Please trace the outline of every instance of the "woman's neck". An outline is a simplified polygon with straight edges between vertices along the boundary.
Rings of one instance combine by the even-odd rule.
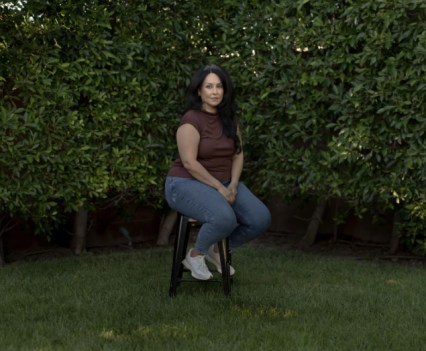
[[[201,111],[202,111],[210,115],[216,115],[218,114],[217,109],[215,110],[210,110],[202,108]]]

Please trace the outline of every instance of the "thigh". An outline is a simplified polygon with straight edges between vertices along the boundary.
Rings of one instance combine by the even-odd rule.
[[[224,197],[215,189],[194,179],[190,179],[175,177],[167,177],[166,182],[166,199],[170,207],[183,214],[203,223],[212,221],[218,218],[226,218],[234,215],[233,210]]]
[[[260,199],[249,190],[245,184],[240,182],[237,189],[237,195],[235,201],[232,205],[232,207],[236,215],[237,219],[240,224],[247,225],[256,225],[267,226],[270,221],[271,217],[269,209],[266,206]]]

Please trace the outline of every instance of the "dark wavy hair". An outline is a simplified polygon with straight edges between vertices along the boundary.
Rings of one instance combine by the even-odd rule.
[[[186,104],[184,109],[184,113],[190,110],[202,110],[202,103],[201,98],[198,93],[204,80],[208,74],[213,73],[217,75],[221,81],[224,89],[223,99],[217,108],[218,114],[223,127],[223,130],[226,136],[234,140],[235,147],[238,154],[242,151],[240,139],[237,134],[237,122],[235,98],[234,87],[229,75],[225,69],[217,65],[212,64],[210,65],[204,66],[195,72],[189,84],[186,96]]]

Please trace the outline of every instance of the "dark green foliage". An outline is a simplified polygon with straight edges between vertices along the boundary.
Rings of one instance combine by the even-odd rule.
[[[152,1],[80,1],[28,1],[23,8],[1,6],[0,29],[1,158],[0,203],[3,212],[25,215],[33,219],[51,219],[56,215],[108,197],[113,193],[137,192],[142,200],[158,203],[166,170],[176,151],[173,136],[190,74],[202,63],[214,62],[225,65],[236,80],[247,162],[244,178],[259,192],[343,198],[360,212],[374,208],[398,208],[412,218],[423,218],[426,214],[424,189],[426,181],[426,153],[424,144],[426,79],[426,3],[418,0],[377,0],[355,1],[308,0],[179,2],[170,0]],[[415,232],[420,233],[423,225],[417,225]],[[419,238],[410,228],[410,235]]]
[[[174,152],[172,126],[176,123],[189,69],[180,63],[187,61],[187,39],[176,39],[172,34],[171,13],[161,7],[148,9],[144,4],[108,3],[104,5],[82,1],[57,2],[31,1],[21,11],[3,10],[1,25],[1,117],[2,121],[1,142],[0,206],[6,213],[23,215],[38,222],[49,222],[64,211],[72,211],[118,192],[139,192],[142,201],[158,204],[165,171]]]
[[[424,144],[426,125],[425,103],[426,97],[426,3],[419,1],[402,1],[387,1],[338,2],[332,1],[292,1],[264,2],[256,9],[236,15],[233,19],[232,35],[228,36],[222,47],[236,48],[239,54],[230,65],[240,80],[241,98],[246,126],[246,149],[250,158],[251,180],[267,192],[300,196],[301,194],[342,198],[360,213],[392,208],[407,211],[411,220],[426,217],[424,189],[426,182],[426,150]],[[416,230],[409,230],[411,236],[424,239],[425,228],[417,222]],[[237,44],[242,40],[246,45]]]

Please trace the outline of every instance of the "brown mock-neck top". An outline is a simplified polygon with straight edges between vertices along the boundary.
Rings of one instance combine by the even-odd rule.
[[[187,123],[191,124],[196,128],[200,135],[200,142],[199,142],[197,159],[206,169],[212,176],[221,181],[231,180],[231,175],[232,161],[236,151],[234,141],[223,133],[223,128],[220,120],[218,114],[213,114],[205,111],[195,110],[190,110],[183,115],[180,122],[180,126]],[[168,173],[168,176],[172,176],[184,178],[193,178],[191,174],[185,169],[179,156],[172,164],[171,168]]]

